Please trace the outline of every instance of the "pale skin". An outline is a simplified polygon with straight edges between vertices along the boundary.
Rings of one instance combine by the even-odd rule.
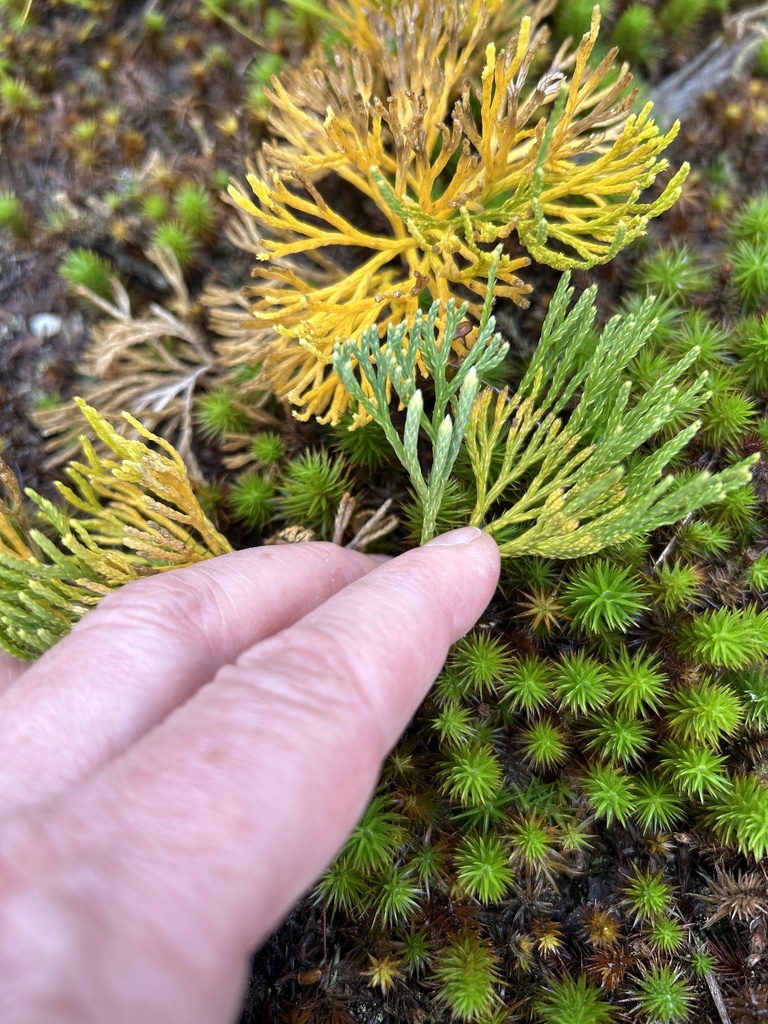
[[[300,544],[243,551],[132,584],[106,599],[33,666],[0,655],[0,1021],[18,1024],[227,1024],[237,1016],[251,950],[260,944],[330,862],[365,809],[383,762],[437,676],[450,645],[472,627],[492,597],[500,569],[494,540],[468,527],[386,562],[328,544]]]

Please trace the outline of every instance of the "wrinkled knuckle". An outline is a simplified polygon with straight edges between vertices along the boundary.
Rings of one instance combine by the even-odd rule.
[[[348,641],[322,625],[305,624],[292,631],[290,637],[278,638],[268,655],[270,662],[279,668],[279,673],[290,688],[292,700],[301,704],[306,711],[321,718],[325,723],[334,719],[344,728],[359,728],[383,738],[384,734],[379,721],[380,710],[374,699],[370,681],[360,658]]]
[[[92,630],[119,630],[122,635],[150,635],[160,632],[170,639],[175,635],[188,641],[191,632],[212,614],[210,595],[203,593],[197,581],[193,584],[182,578],[183,574],[174,573],[172,579],[164,575],[138,581],[107,597],[74,627],[80,633]]]

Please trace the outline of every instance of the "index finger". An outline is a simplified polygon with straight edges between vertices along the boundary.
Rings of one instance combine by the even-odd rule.
[[[58,940],[45,950],[49,964],[34,947],[35,974],[56,977],[56,997],[79,1008],[78,1021],[98,1020],[105,1001],[146,1024],[167,1021],[166,1015],[138,1013],[140,995],[151,991],[158,1006],[173,1006],[183,1024],[222,1024],[234,1010],[249,948],[261,940],[325,867],[359,817],[385,757],[441,667],[450,644],[469,629],[491,598],[499,572],[499,553],[491,538],[475,530],[468,545],[419,548],[371,571],[280,634],[257,645],[231,665],[57,811],[28,826],[27,838],[4,850],[2,859],[15,865],[12,893],[24,907],[24,865],[35,863],[29,916],[38,917],[23,935],[7,926],[4,941],[18,963],[32,955],[35,934],[55,934]],[[94,1005],[85,1009],[76,973],[61,968],[62,949],[73,961],[88,960]],[[84,906],[98,941],[81,925]]]
[[[4,651],[0,651],[0,696],[16,682],[28,667],[23,662]]]
[[[51,798],[84,779],[129,746],[214,675],[216,671],[258,641],[286,627],[377,564],[373,558],[326,543],[265,547],[239,551],[130,584],[108,597],[82,619],[69,634],[26,671],[22,685],[11,687],[0,700],[0,815]]]

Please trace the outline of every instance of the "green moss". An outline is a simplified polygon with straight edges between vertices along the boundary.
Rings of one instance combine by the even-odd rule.
[[[599,559],[574,572],[562,593],[563,605],[576,626],[588,634],[597,635],[607,632],[623,630],[636,620],[646,605],[646,600],[640,583],[627,568],[619,567],[606,560]]]
[[[182,269],[189,267],[193,262],[196,256],[198,248],[194,233],[184,224],[179,221],[170,220],[160,224],[153,233],[151,239],[153,245],[162,248],[167,248],[173,253]]]
[[[647,289],[650,293],[663,299],[670,300],[678,303],[697,293],[704,291],[709,287],[711,280],[711,272],[699,262],[694,252],[685,244],[675,244],[668,246],[658,247],[641,261],[636,272],[636,284]]]
[[[750,312],[760,308],[768,299],[768,235],[753,241],[745,240],[739,241],[729,253],[729,261],[732,267],[732,280],[738,294],[746,310]]]
[[[35,114],[43,105],[40,98],[25,80],[4,75],[0,72],[0,113],[9,120],[16,120],[25,115]]]
[[[500,791],[503,777],[501,765],[496,754],[488,744],[474,744],[470,746],[450,752],[441,771],[441,790],[452,800],[464,807],[480,805],[494,798]]]
[[[568,750],[567,735],[558,725],[546,718],[542,718],[520,731],[520,744],[524,755],[536,769],[550,771],[565,760]]]
[[[751,390],[759,394],[768,392],[768,316],[747,318],[739,323],[735,348],[740,360],[739,368]]]
[[[494,691],[505,683],[512,666],[512,661],[509,649],[498,640],[485,633],[473,632],[453,647],[451,665],[462,685],[464,693],[482,695]]]
[[[275,514],[276,508],[276,495],[274,485],[264,474],[257,472],[250,472],[241,477],[232,487],[228,496],[228,502],[233,518],[251,528],[256,528],[266,525]]]
[[[517,659],[511,664],[506,673],[501,691],[502,700],[513,710],[520,710],[531,713],[543,708],[550,702],[553,686],[552,671],[548,663],[535,657],[531,656]]]
[[[301,454],[286,465],[279,491],[278,504],[281,513],[289,525],[306,527],[317,532],[321,538],[328,538],[332,533],[335,517],[343,495],[353,488],[343,460],[331,456],[325,450]]]
[[[437,999],[446,1006],[453,1016],[462,1020],[479,1020],[491,1013],[500,1000],[493,986],[499,978],[496,959],[489,943],[469,930],[453,937],[436,955],[434,973],[437,984]]]
[[[24,240],[28,238],[30,233],[30,222],[23,205],[16,195],[10,190],[0,190],[0,229],[8,229],[17,240]]]
[[[762,41],[758,47],[755,53],[753,69],[755,75],[762,77],[768,77],[768,41]]]
[[[636,788],[632,780],[620,769],[611,765],[594,764],[588,767],[580,782],[588,803],[596,818],[603,820],[609,825],[613,822],[625,823],[635,809]]]
[[[768,655],[768,611],[758,611],[754,606],[742,609],[730,608],[720,608],[702,613],[684,625],[680,635],[681,650],[704,665],[716,668],[743,668]]]
[[[360,466],[370,470],[378,469],[390,461],[392,456],[392,450],[382,428],[374,421],[351,430],[353,416],[345,414],[338,425],[332,429],[333,444],[353,466]]]
[[[738,212],[733,218],[730,225],[731,238],[737,242],[741,241],[753,244],[760,243],[768,237],[768,194],[762,193],[751,198]]]
[[[609,682],[610,676],[606,668],[594,659],[588,657],[582,651],[562,657],[554,669],[554,692],[563,707],[570,711],[582,713],[589,710],[595,710],[604,706],[610,692]]]
[[[691,988],[678,971],[667,965],[648,967],[638,986],[636,994],[637,1005],[643,1020],[651,1024],[677,1024],[687,1019],[694,995]]]
[[[73,290],[78,287],[84,287],[98,296],[109,301],[114,300],[111,278],[114,273],[110,265],[93,251],[85,248],[75,248],[66,254],[59,268],[61,274]]]
[[[688,608],[699,596],[703,583],[701,570],[695,565],[682,561],[673,563],[665,562],[657,567],[647,585],[654,602],[660,606],[668,613]]]
[[[651,832],[668,831],[682,818],[683,803],[679,795],[661,780],[651,773],[646,773],[635,780],[636,787],[633,816],[641,827]]]
[[[386,797],[378,796],[371,801],[362,818],[345,844],[343,855],[349,862],[353,869],[365,874],[386,868],[393,862],[394,854],[403,842],[403,818],[392,810]]]
[[[197,396],[195,402],[195,418],[205,437],[212,438],[231,433],[242,433],[248,430],[249,422],[247,414],[231,389],[220,385]]]
[[[163,220],[167,217],[168,211],[168,204],[165,198],[157,193],[149,193],[141,199],[141,209],[143,214],[150,223],[154,224]]]
[[[497,902],[504,898],[513,881],[513,874],[509,864],[509,852],[499,837],[491,835],[474,834],[470,833],[462,838],[454,856],[457,882],[470,897],[484,904]]]
[[[277,467],[283,460],[285,456],[285,448],[280,435],[275,432],[266,431],[256,435],[250,446],[250,452],[257,466],[264,468]]]
[[[614,45],[618,46],[622,58],[636,65],[650,65],[658,52],[657,42],[659,35],[659,28],[656,22],[653,9],[644,3],[635,2],[630,4],[622,13],[613,28],[611,38]]]
[[[665,880],[662,872],[651,872],[634,865],[624,887],[624,901],[630,913],[634,915],[635,921],[654,922],[668,914],[671,907],[672,888]]]
[[[596,988],[588,984],[585,975],[581,974],[576,981],[566,975],[552,982],[542,995],[534,1001],[535,1018],[545,1024],[606,1024],[616,1019],[616,1009],[605,1001],[601,992]]]
[[[173,204],[175,214],[182,228],[186,230],[196,239],[203,239],[211,235],[216,219],[212,198],[204,186],[193,183],[189,183],[182,186],[174,195]]]
[[[589,30],[593,7],[596,5],[592,0],[559,0],[555,13],[555,33],[558,39],[570,37],[577,41]],[[597,0],[603,19],[610,17],[614,5],[612,0]]]
[[[707,10],[709,0],[668,0],[661,8],[658,15],[660,25],[666,34],[679,37],[684,36],[701,20]]]

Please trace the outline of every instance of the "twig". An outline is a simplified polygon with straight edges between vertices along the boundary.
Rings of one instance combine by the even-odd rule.
[[[351,550],[363,550],[369,544],[390,532],[397,527],[399,521],[396,516],[387,514],[392,504],[392,499],[387,499],[377,510],[370,515],[349,543],[344,546]],[[349,493],[345,493],[340,501],[334,522],[333,543],[341,545],[352,518],[356,505],[355,499]]]
[[[707,972],[705,975],[705,980],[715,1006],[718,1012],[722,1024],[732,1024],[723,998],[721,989],[713,972]]]
[[[363,550],[367,545],[391,532],[396,528],[399,522],[398,518],[393,515],[387,515],[388,511],[392,504],[392,499],[387,499],[364,524],[358,532],[346,546],[352,550]]]
[[[679,538],[679,528],[686,526],[693,518],[696,512],[690,512],[678,525],[678,529],[673,535],[654,564],[654,568],[658,568],[667,558],[673,549]]]
[[[688,62],[678,71],[664,79],[651,93],[657,119],[662,115],[671,120],[684,119],[692,113],[702,95],[709,90],[714,90],[740,70],[744,62],[768,35],[768,4],[764,3],[724,20],[724,33],[713,41],[696,57]]]

